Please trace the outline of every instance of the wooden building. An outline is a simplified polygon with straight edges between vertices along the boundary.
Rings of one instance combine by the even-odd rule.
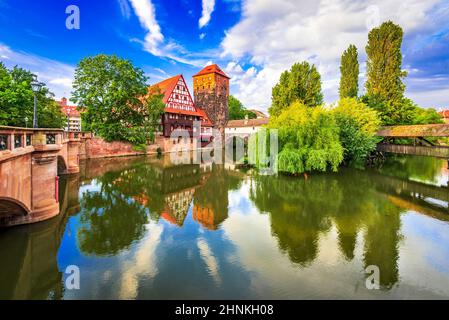
[[[169,137],[174,130],[179,129],[187,130],[190,134],[191,137],[194,132],[194,121],[201,121],[202,135],[211,135],[213,124],[209,119],[204,111],[196,107],[184,79],[183,75],[177,75],[175,76],[155,84],[149,88],[150,92],[156,92],[158,88],[163,95],[163,101],[165,105],[164,113],[161,120],[161,132],[164,137]]]

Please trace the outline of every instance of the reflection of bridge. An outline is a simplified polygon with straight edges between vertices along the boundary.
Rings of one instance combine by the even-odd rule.
[[[61,178],[60,195],[61,214],[54,218],[42,223],[16,228],[11,228],[0,233],[0,259],[4,268],[0,274],[0,299],[61,299],[64,293],[63,284],[63,277],[60,268],[65,268],[65,265],[59,266],[57,257],[68,219],[73,214],[78,212],[80,206],[78,197],[79,175],[72,175]]]
[[[410,210],[444,221],[449,221],[449,188],[445,187],[440,187],[419,182],[399,178],[375,173],[371,173],[370,179],[377,190],[382,193],[387,195],[390,201],[399,207]]]
[[[449,124],[433,124],[431,125],[420,125],[398,126],[385,127],[380,130],[377,135],[384,138],[384,142],[378,145],[378,150],[383,152],[392,153],[412,155],[430,156],[448,159],[449,162],[449,146],[439,146],[428,140],[429,137],[449,137]],[[405,139],[413,139],[413,145],[403,145],[395,144],[395,139]]]
[[[45,220],[59,214],[58,174],[67,174],[79,172],[79,152],[80,138],[76,132],[65,132],[59,129],[30,129],[7,127],[0,127],[0,226],[7,226],[30,223]]]

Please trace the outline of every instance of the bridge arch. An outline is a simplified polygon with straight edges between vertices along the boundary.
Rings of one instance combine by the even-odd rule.
[[[58,175],[61,174],[66,174],[68,171],[68,166],[67,161],[64,156],[60,155],[58,155],[57,158],[57,171]]]
[[[24,216],[29,215],[30,211],[26,206],[25,204],[20,201],[19,200],[7,197],[0,197],[0,219],[2,219],[15,216]]]

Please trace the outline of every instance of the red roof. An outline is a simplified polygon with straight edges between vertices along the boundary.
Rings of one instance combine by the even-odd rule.
[[[78,111],[78,107],[76,106],[67,105],[67,99],[63,97],[61,100],[56,102],[61,106],[61,112],[65,115],[71,117],[80,117],[80,112]]]
[[[214,73],[221,75],[229,79],[230,79],[220,68],[217,64],[213,64],[208,66],[207,66],[204,68],[199,72],[192,77]]]
[[[162,81],[151,86],[150,85],[149,92],[155,91],[158,87],[162,94],[164,94],[163,101],[166,105],[175,87],[180,79],[181,77],[183,80],[183,76],[180,74]],[[196,111],[184,110],[167,107],[164,110],[164,112],[169,113],[180,114],[187,115],[198,116],[202,117],[203,116],[199,109],[195,107]]]
[[[449,110],[444,110],[438,113],[440,114],[443,118],[449,118]]]
[[[177,76],[172,77],[150,86],[150,91],[151,91],[157,88],[164,94],[163,101],[166,104],[171,94],[182,75],[175,75]]]

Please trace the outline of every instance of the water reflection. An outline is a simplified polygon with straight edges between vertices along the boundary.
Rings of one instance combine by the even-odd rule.
[[[129,299],[176,298],[281,298],[336,297],[340,298],[383,297],[449,297],[449,270],[443,267],[449,262],[449,252],[442,237],[449,232],[449,190],[446,186],[449,176],[444,161],[422,158],[392,158],[382,169],[362,171],[346,169],[336,174],[314,174],[301,178],[262,176],[227,166],[207,164],[172,164],[168,157],[156,158],[135,157],[127,159],[106,159],[84,162],[79,175],[62,178],[60,188],[61,214],[54,219],[39,224],[0,231],[0,298],[8,299],[115,298]],[[65,266],[77,264],[82,270],[82,288],[78,291],[66,291],[63,285]],[[371,292],[365,289],[365,268],[372,265],[380,267],[381,292]],[[398,173],[401,164],[405,168],[403,173]],[[326,276],[331,269],[332,278]]]
[[[342,254],[348,261],[353,259],[358,234],[364,229],[364,259],[365,267],[376,264],[382,271],[380,281],[381,285],[390,287],[398,281],[398,270],[397,266],[400,223],[399,215],[401,211],[373,188],[369,176],[346,170],[339,175],[330,176],[324,175],[318,175],[305,179],[281,177],[255,177],[251,197],[259,210],[270,213],[270,220],[273,233],[278,239],[280,248],[285,251],[293,262],[306,266],[314,261],[318,254],[318,243],[321,234],[328,233],[334,222],[338,232],[338,243]],[[353,179],[357,179],[357,184],[352,183]]]
[[[79,185],[79,177],[73,176],[60,181],[61,214],[51,220],[36,224],[17,227],[0,231],[0,261],[2,261],[0,269],[0,299],[60,299],[64,296],[63,275],[58,266],[57,255],[60,248],[62,239],[66,231],[66,225],[69,217],[79,211],[78,193]]]

